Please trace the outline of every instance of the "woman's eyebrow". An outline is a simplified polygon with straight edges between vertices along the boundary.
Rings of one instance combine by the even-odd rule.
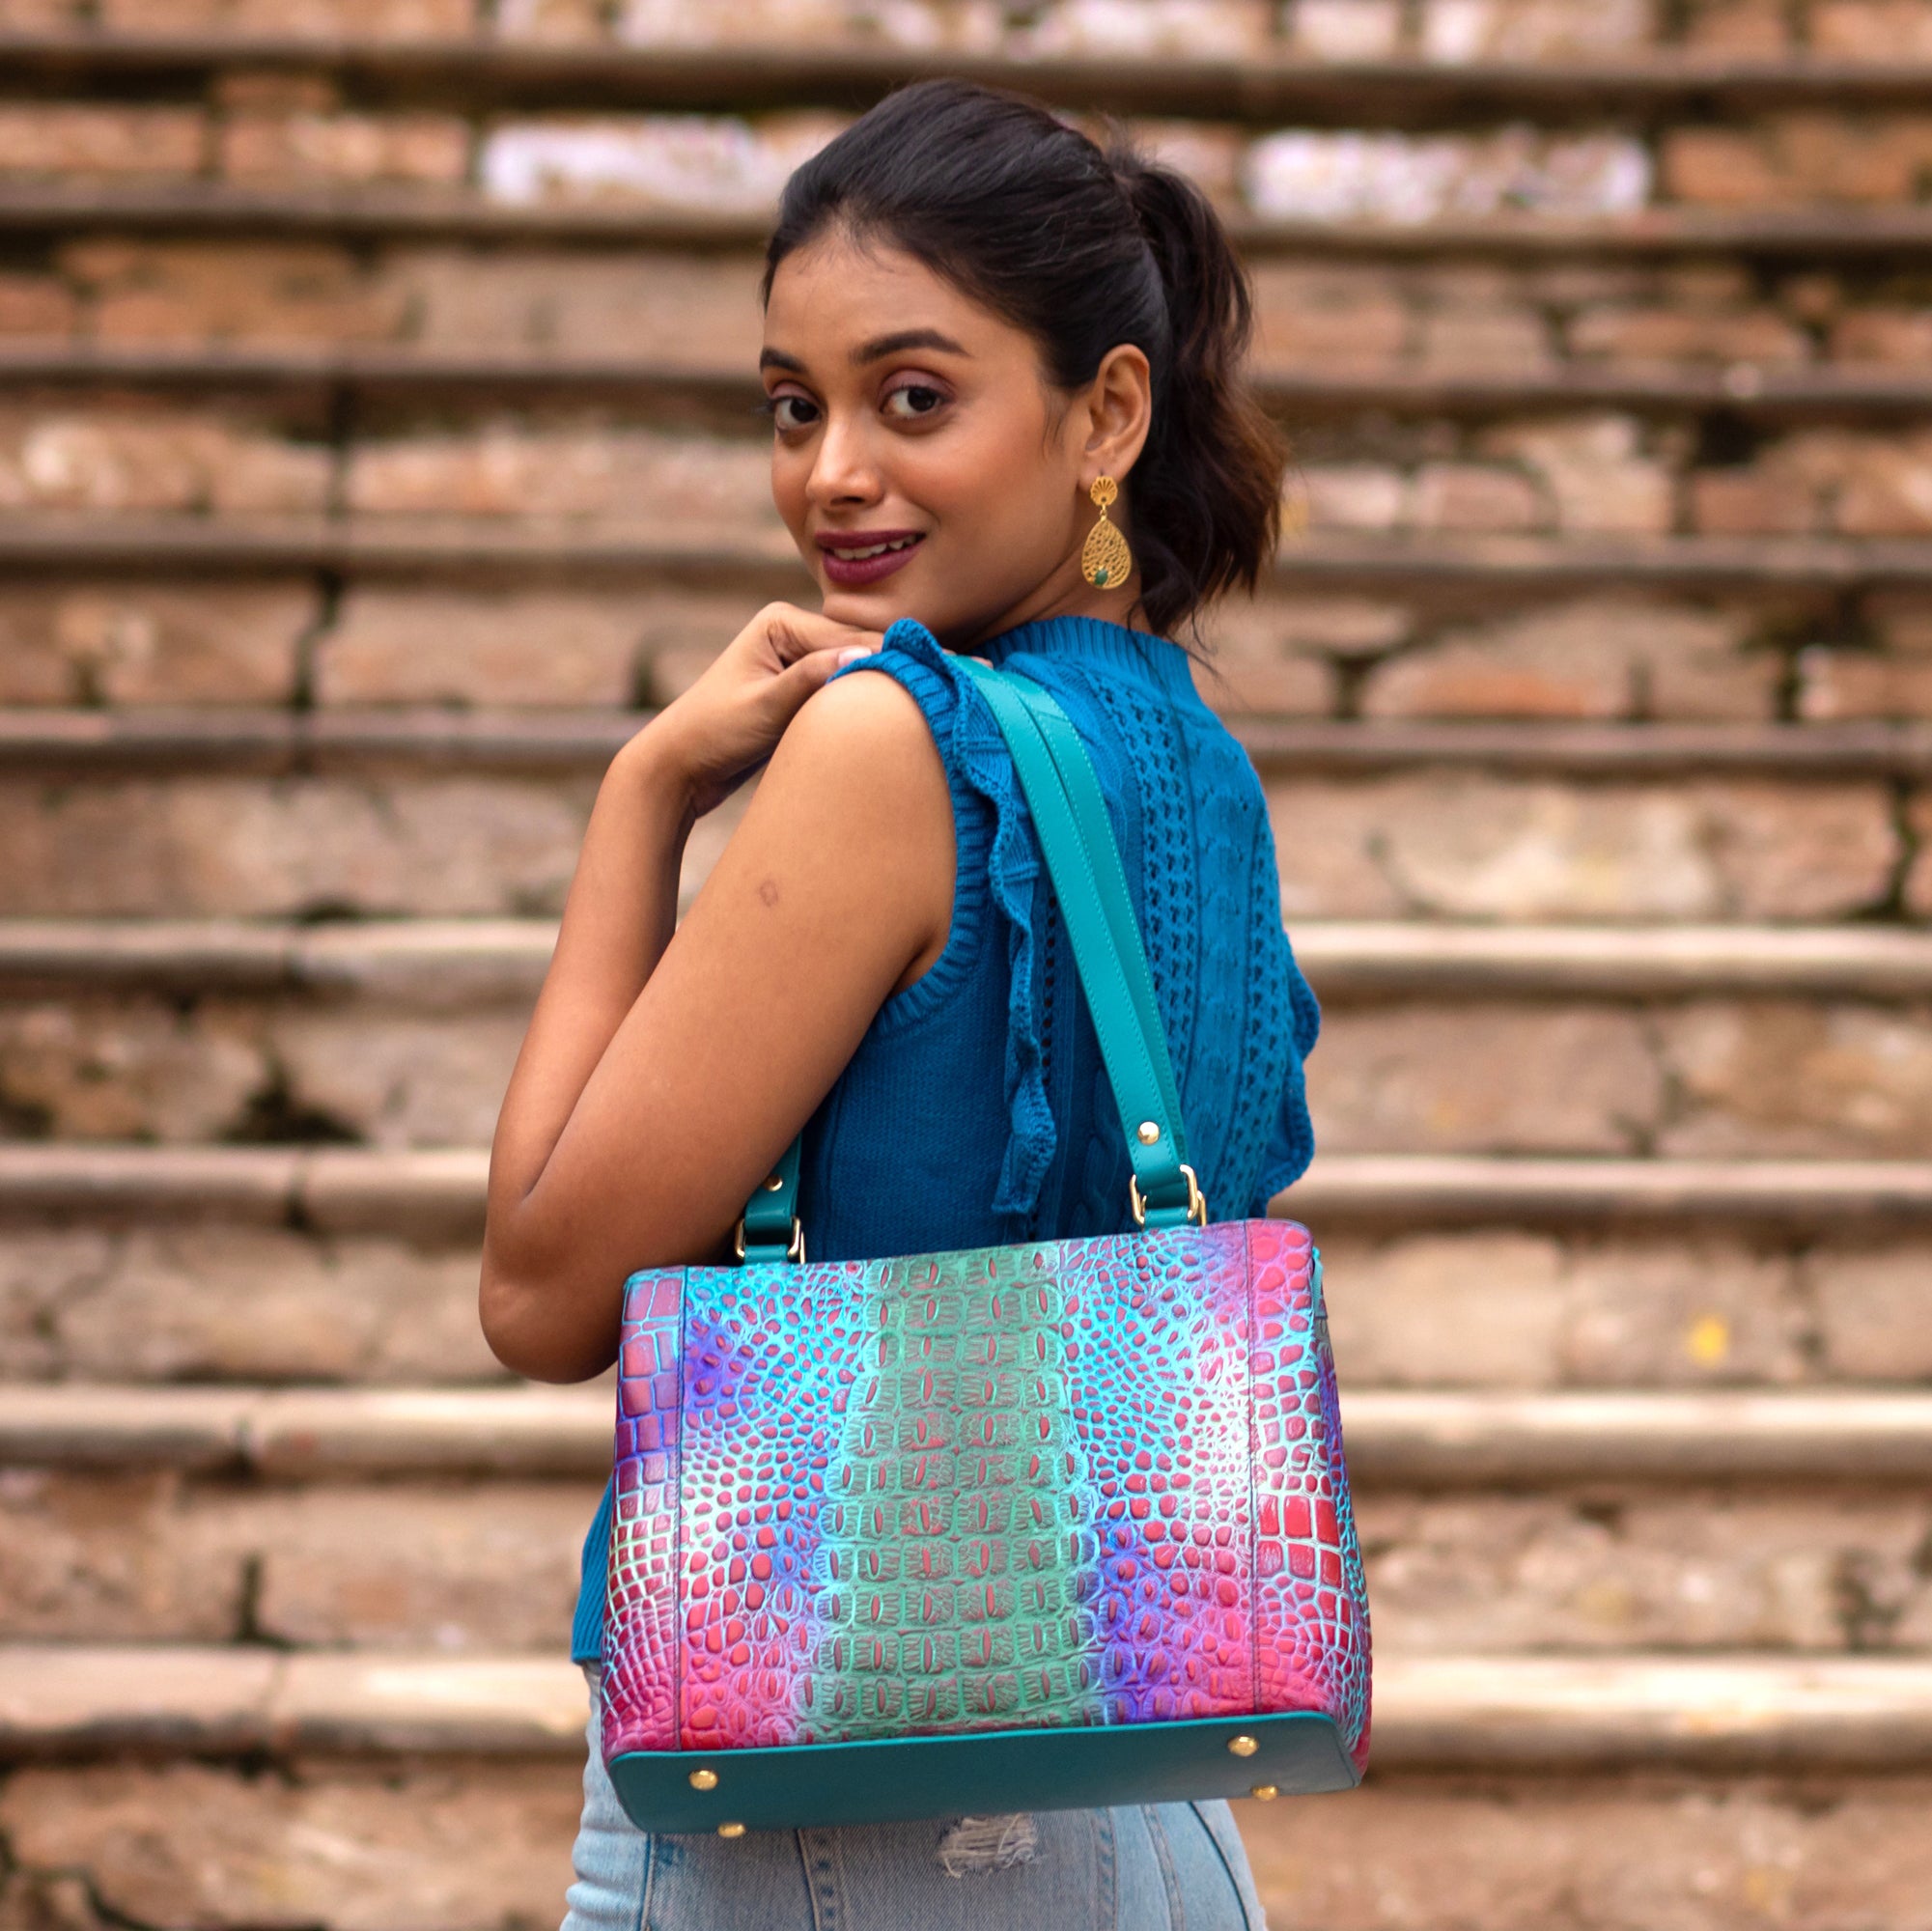
[[[781,350],[768,347],[761,350],[758,366],[761,371],[770,366],[798,374],[803,374],[805,365],[798,359]]]
[[[854,350],[850,358],[855,367],[913,349],[934,349],[961,355],[970,354],[961,344],[935,328],[921,327],[900,331],[877,338]]]

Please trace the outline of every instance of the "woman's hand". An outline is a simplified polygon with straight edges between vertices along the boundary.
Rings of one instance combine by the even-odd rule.
[[[770,757],[788,724],[805,702],[844,662],[880,647],[882,633],[861,630],[781,602],[762,608],[688,690],[676,699],[633,742],[683,788],[689,818],[696,819],[714,808]]]

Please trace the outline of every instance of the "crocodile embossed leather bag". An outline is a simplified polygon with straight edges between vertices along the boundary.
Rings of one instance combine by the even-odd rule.
[[[1052,697],[1023,678],[964,658],[1008,741],[1034,819],[1128,1138],[1134,1233],[867,1261],[809,1263],[795,1215],[798,1146],[746,1208],[740,1267],[654,1268],[629,1279],[623,1314],[602,1706],[602,1754],[625,1809],[643,1829],[720,1832],[1353,1787],[1365,1766],[1369,1741],[1370,1624],[1348,1487],[1318,1258],[1306,1229],[1284,1219],[1211,1222],[1192,1171],[1146,959],[1104,804],[1082,743]]]

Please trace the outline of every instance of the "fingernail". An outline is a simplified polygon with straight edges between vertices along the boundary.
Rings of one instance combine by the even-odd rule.
[[[874,654],[874,647],[854,645],[842,648],[838,655],[838,665],[842,667],[867,656]]]

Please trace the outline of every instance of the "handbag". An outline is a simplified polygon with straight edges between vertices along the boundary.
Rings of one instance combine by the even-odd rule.
[[[809,1262],[797,1211],[798,1141],[748,1203],[736,1239],[741,1265],[650,1268],[627,1280],[623,1303],[601,1735],[607,1774],[631,1820],[648,1831],[720,1833],[1354,1787],[1367,1763],[1371,1638],[1316,1251],[1305,1227],[1280,1219],[1212,1222],[1192,1167],[1151,976],[1105,804],[1082,742],[1052,696],[1032,681],[962,658],[1008,742],[1036,828],[1127,1137],[1133,1233],[865,1261]]]

